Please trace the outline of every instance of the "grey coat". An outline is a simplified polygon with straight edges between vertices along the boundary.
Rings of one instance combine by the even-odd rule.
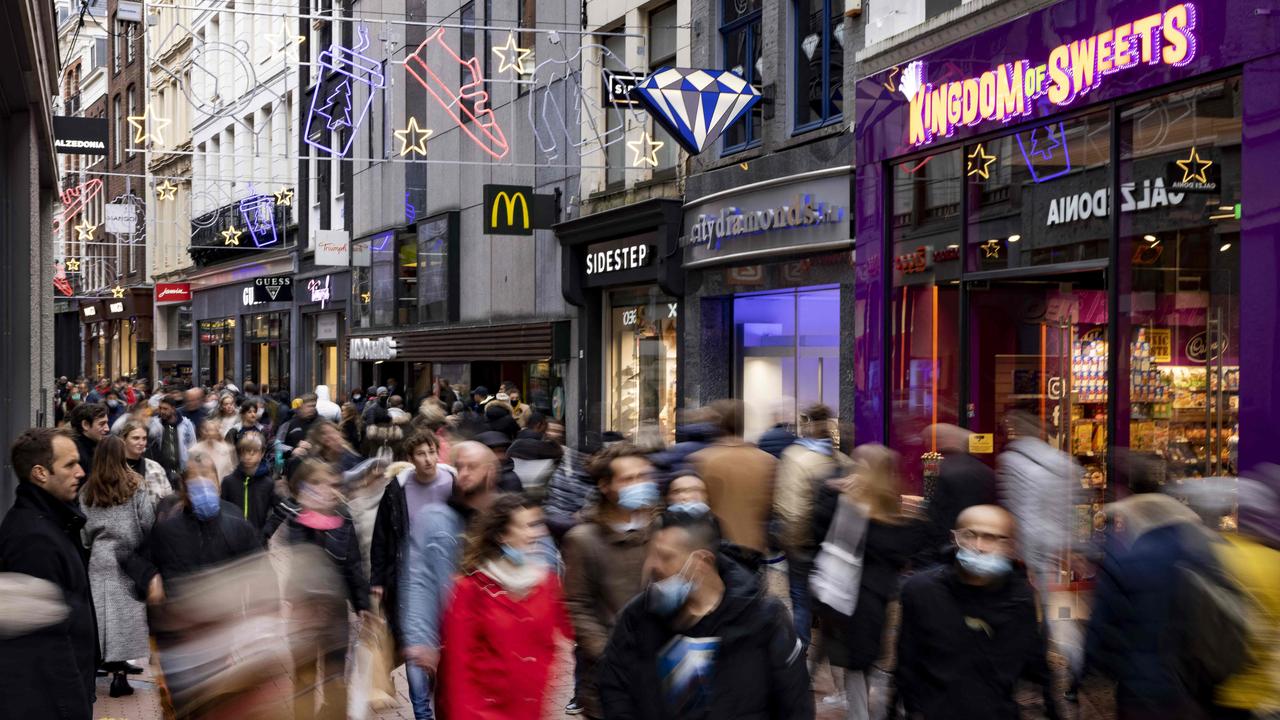
[[[104,662],[124,661],[148,657],[149,651],[146,605],[136,598],[132,581],[122,568],[119,559],[131,556],[151,530],[155,517],[155,501],[146,484],[141,483],[129,502],[113,507],[82,507],[87,519],[83,532],[85,546],[89,549],[89,579],[95,610],[101,655]]]

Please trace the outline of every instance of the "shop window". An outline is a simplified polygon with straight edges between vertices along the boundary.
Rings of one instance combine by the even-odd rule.
[[[656,428],[667,442],[673,442],[676,422],[676,379],[679,339],[677,335],[678,302],[663,295],[656,287],[611,293],[606,335],[609,339],[607,373],[607,428],[635,438],[640,431]]]
[[[179,305],[174,315],[176,319],[176,349],[188,349],[192,347],[192,310],[190,304]]]
[[[351,300],[352,314],[352,327],[357,328],[366,328],[373,327],[372,296],[372,247],[377,239],[369,238],[352,243],[352,296]]]
[[[254,381],[261,387],[268,387],[272,390],[290,390],[290,314],[286,312],[260,314],[246,317],[243,332],[244,341],[243,358],[244,363],[243,382]]]
[[[1130,279],[1120,318],[1121,356],[1117,429],[1135,456],[1155,461],[1146,464],[1171,478],[1237,474],[1240,319],[1241,80],[1237,77],[1167,94],[1121,109],[1120,182],[1134,187],[1131,212],[1121,211],[1120,276]]]
[[[738,74],[759,91],[762,83],[762,47],[761,28],[762,0],[723,0],[722,7],[720,32],[723,44],[724,66]],[[762,103],[757,103],[752,110],[728,128],[724,135],[724,153],[732,153],[760,143],[763,113]]]
[[[609,143],[605,148],[606,172],[606,186],[611,189],[619,188],[623,185],[627,167],[626,140],[626,114],[623,108],[604,107],[605,124],[605,142]],[[623,73],[628,72],[625,62],[625,35],[612,35],[604,38],[601,64],[605,71]],[[623,32],[626,28],[619,28],[617,32]]]
[[[793,52],[794,64],[794,120],[797,133],[840,120],[842,113],[843,61],[844,39],[843,4],[842,0],[794,0],[795,47]]]
[[[752,442],[777,422],[794,425],[805,408],[818,403],[826,405],[838,416],[840,388],[840,292],[838,287],[822,287],[734,296],[733,317],[736,340],[736,394],[744,403],[744,437]]]
[[[1109,199],[1111,150],[1110,145],[1111,127],[1106,111],[1068,120],[1053,120],[1018,132],[965,147],[962,160],[969,206],[967,267],[975,272],[1107,259],[1111,232]],[[1143,178],[1143,183],[1159,185],[1159,178]],[[1121,188],[1127,197],[1141,188]]]
[[[537,23],[536,12],[537,0],[516,0],[517,24],[522,30],[517,34],[519,47],[530,50],[531,54],[525,59],[525,66],[532,69],[536,64],[536,58],[537,34],[531,30]],[[528,84],[522,82],[516,84],[517,95],[522,96],[528,93],[530,88]]]
[[[418,291],[417,308],[418,316],[417,321],[421,323],[431,323],[448,322],[450,315],[449,300],[451,289],[450,265],[451,225],[449,215],[435,217],[418,225],[417,270]]]
[[[395,232],[391,231],[375,237],[371,245],[371,286],[372,324],[376,327],[384,327],[392,325],[396,314],[398,272],[398,247],[400,243]]]
[[[418,240],[415,235],[401,234],[397,237],[396,248],[396,265],[395,296],[396,324],[401,327],[418,323],[418,276],[419,266]]]
[[[672,3],[649,13],[648,66],[651,73],[662,67],[673,67],[677,65],[678,26],[677,4]],[[651,134],[654,139],[663,143],[662,147],[657,151],[658,163],[655,174],[674,170],[679,158],[679,146],[672,136],[658,123],[651,122]]]
[[[198,321],[199,343],[198,358],[200,383],[205,386],[210,386],[230,375],[233,361],[235,321],[233,317]]]

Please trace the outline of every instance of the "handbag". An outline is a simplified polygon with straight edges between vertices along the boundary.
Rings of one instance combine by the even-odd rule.
[[[868,522],[868,516],[842,496],[838,501],[837,510],[825,538],[816,554],[810,579],[810,587],[815,598],[832,609],[846,616],[852,616],[857,606],[863,563]]]

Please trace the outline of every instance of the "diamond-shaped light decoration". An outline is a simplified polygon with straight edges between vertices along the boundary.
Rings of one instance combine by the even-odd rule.
[[[717,70],[661,67],[635,87],[634,94],[647,108],[657,121],[691,154],[698,154],[714,143],[727,128],[749,111],[761,99],[761,95],[740,76],[728,70]]]

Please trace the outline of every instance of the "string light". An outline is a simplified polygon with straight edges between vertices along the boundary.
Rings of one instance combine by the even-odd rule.
[[[128,124],[135,129],[134,143],[144,143],[151,140],[158,144],[163,144],[163,138],[160,132],[172,122],[166,118],[155,116],[151,113],[151,108],[147,106],[142,115],[132,115],[127,117]]]
[[[426,141],[433,134],[432,130],[419,126],[416,117],[410,116],[407,126],[393,133],[395,137],[401,144],[399,155],[404,156],[410,153],[426,157],[427,153]]]

